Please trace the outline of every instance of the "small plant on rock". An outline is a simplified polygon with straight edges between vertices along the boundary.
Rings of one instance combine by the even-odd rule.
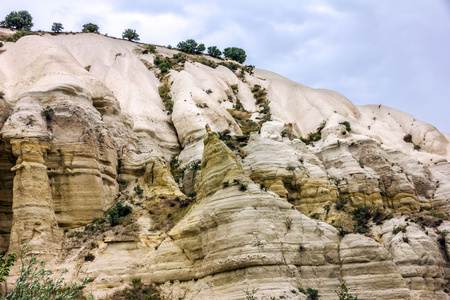
[[[343,283],[339,286],[339,290],[335,290],[336,293],[339,299],[340,300],[358,300],[358,295],[353,295],[349,294],[348,289],[345,284],[346,283]]]
[[[340,122],[339,124],[344,125],[346,127],[346,131],[349,132],[351,132],[351,126],[349,122],[347,121],[342,121],[344,122]]]
[[[293,223],[292,219],[288,218],[286,218],[285,222],[284,222],[288,231],[290,230],[292,226],[292,221]]]
[[[403,138],[404,141],[408,143],[412,143],[412,135],[410,134],[406,134]]]

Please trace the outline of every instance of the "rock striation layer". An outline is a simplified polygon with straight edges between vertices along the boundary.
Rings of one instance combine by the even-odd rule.
[[[25,242],[33,252],[43,255],[54,269],[69,268],[69,280],[93,279],[86,289],[97,297],[112,297],[115,292],[131,285],[131,278],[140,277],[144,283],[154,283],[167,299],[242,299],[252,296],[262,298],[306,299],[300,288],[317,288],[322,299],[336,299],[335,291],[342,283],[361,299],[449,299],[449,252],[450,146],[449,135],[400,111],[381,105],[356,106],[337,92],[306,87],[271,72],[203,55],[184,55],[173,49],[157,46],[156,53],[149,53],[144,45],[93,34],[50,34],[21,37],[16,43],[6,42],[0,55],[0,135],[0,252],[17,252]],[[157,59],[168,59],[173,66],[167,73],[158,67]],[[122,206],[128,206],[133,213],[118,216]],[[14,276],[8,279],[8,285],[13,284]]]

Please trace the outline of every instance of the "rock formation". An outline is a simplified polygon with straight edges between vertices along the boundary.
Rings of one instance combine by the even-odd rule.
[[[98,298],[107,297],[131,284],[131,278],[141,278],[144,283],[154,283],[167,299],[243,299],[252,296],[262,299],[306,299],[300,288],[318,289],[322,299],[337,299],[335,291],[343,283],[361,299],[449,299],[449,254],[450,136],[400,111],[381,105],[356,106],[337,92],[307,87],[270,72],[203,55],[184,55],[173,49],[158,46],[153,54],[145,50],[145,45],[88,33],[51,35],[42,33],[5,43],[0,54],[0,135],[0,252],[17,252],[27,242],[33,253],[41,254],[54,269],[69,268],[69,280],[93,279],[86,289]],[[173,67],[166,73],[158,68],[158,58],[168,60]],[[133,213],[120,215],[122,205],[132,208]],[[14,282],[14,275],[8,278],[8,287]]]

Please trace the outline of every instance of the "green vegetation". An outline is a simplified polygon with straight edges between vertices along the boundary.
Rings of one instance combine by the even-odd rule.
[[[51,107],[47,105],[46,108],[44,108],[41,112],[41,116],[43,116],[46,120],[47,121],[51,121],[54,116],[54,112],[52,108]]]
[[[340,122],[339,124],[344,125],[346,127],[346,131],[349,132],[351,132],[351,127],[349,122],[347,121],[342,121],[344,122]]]
[[[2,91],[0,91],[0,99],[4,99],[4,97],[5,93]]]
[[[339,290],[335,290],[336,293],[339,299],[340,300],[358,300],[358,295],[353,295],[349,294],[348,289],[345,284],[346,283],[342,283],[339,287]]]
[[[25,243],[22,247],[20,258],[22,262],[22,266],[20,269],[20,275],[16,282],[14,289],[3,298],[5,300],[11,300],[28,299],[32,300],[57,299],[80,299],[80,291],[86,287],[90,280],[89,278],[84,279],[82,283],[80,284],[75,283],[69,284],[64,281],[63,274],[68,273],[67,269],[62,270],[61,275],[55,280],[52,271],[44,269],[45,264],[44,261],[37,262],[37,255],[31,255],[31,258],[27,258],[29,249]],[[8,261],[8,274],[9,270],[9,267],[13,265],[17,255],[14,254],[14,259]],[[4,273],[4,267],[0,268],[0,273]]]
[[[354,232],[364,234],[362,233],[366,233],[369,231],[368,224],[369,221],[372,217],[372,211],[370,207],[368,206],[362,206],[364,207],[359,207],[353,210],[351,213],[353,216],[352,220],[357,222],[353,224],[354,228]]]
[[[260,112],[261,115],[260,120],[258,124],[259,126],[258,130],[259,130],[264,122],[271,120],[271,113],[269,103],[270,103],[267,98],[267,93],[266,89],[258,85],[255,85],[251,90],[254,97],[256,101],[256,105],[257,103],[261,109]]]
[[[313,132],[309,133],[307,138],[300,137],[300,140],[306,144],[308,145],[313,142],[318,141],[321,139],[321,133],[324,128],[326,125],[326,121],[323,121],[319,126],[316,131],[317,132]]]
[[[147,52],[148,50],[148,53],[152,53],[152,54],[156,53],[156,46],[152,45],[148,45],[146,49]]]
[[[60,33],[64,28],[62,24],[57,22],[54,22],[52,25],[52,26],[51,30],[56,33]]]
[[[139,34],[136,33],[136,30],[129,28],[127,30],[126,28],[122,34],[122,38],[131,41],[139,41]]]
[[[173,112],[173,106],[174,104],[172,99],[170,83],[169,85],[167,78],[165,78],[163,79],[163,83],[162,85],[158,87],[159,94],[169,114]]]
[[[179,50],[189,54],[198,54],[202,53],[205,49],[205,48],[204,44],[197,44],[197,42],[193,39],[189,39],[185,41],[183,41],[178,43],[177,47]]]
[[[0,25],[21,30],[25,30],[29,31],[33,26],[32,20],[32,16],[27,12],[29,11],[11,11],[5,18],[5,20],[0,23]]]
[[[98,25],[91,23],[86,23],[88,24],[84,24],[83,27],[82,31],[85,32],[90,32],[97,33],[99,32],[99,28]]]
[[[421,148],[420,145],[414,145],[414,148],[413,149],[417,151],[420,151]]]
[[[138,185],[132,189],[136,192],[137,196],[141,198],[143,194],[143,191],[145,191],[141,188],[139,184]]]
[[[225,48],[223,53],[225,57],[236,61],[242,64],[246,59],[246,55],[244,50],[240,48],[232,47],[228,47],[230,48]]]
[[[123,290],[115,292],[114,294],[106,299],[119,299],[142,300],[159,300],[164,298],[160,294],[159,290],[155,284],[143,284],[140,277],[132,277],[131,280],[132,286],[131,288],[127,288]]]
[[[394,227],[392,233],[395,235],[399,233],[400,232],[406,233],[406,228],[407,226],[405,225],[403,226],[398,226]]]
[[[288,231],[292,228],[292,223],[293,223],[292,219],[288,218],[286,218],[285,222],[284,222],[286,227]]]
[[[207,53],[212,56],[215,57],[219,57],[223,54],[222,53],[216,46],[211,46],[207,48]]]
[[[412,135],[410,134],[406,134],[403,138],[404,141],[408,143],[412,143]]]
[[[251,290],[250,291],[248,287],[247,289],[242,292],[244,292],[246,296],[246,300],[255,300],[258,298],[254,295],[256,294],[258,290],[257,288],[254,288]]]
[[[11,267],[12,267],[17,260],[17,254],[15,253],[11,253],[5,258],[7,259],[4,259],[0,257],[0,283],[5,281],[4,277],[7,276],[9,276],[10,268]],[[1,298],[2,294],[0,291],[0,296]]]
[[[115,207],[110,209],[106,211],[107,217],[108,215],[108,220],[110,223],[112,227],[113,227],[119,224],[123,223],[123,217],[127,216],[128,215],[132,212],[132,208],[131,207],[127,205],[123,206],[119,201],[118,203],[116,203]]]
[[[320,296],[317,289],[307,288],[306,290],[301,287],[298,287],[299,292],[303,293],[303,294],[307,295],[307,300],[320,300]]]

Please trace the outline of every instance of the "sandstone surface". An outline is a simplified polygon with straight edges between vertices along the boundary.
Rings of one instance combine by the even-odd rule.
[[[0,55],[0,135],[0,252],[18,252],[22,243],[27,243],[33,253],[42,255],[53,269],[69,268],[68,280],[93,279],[85,291],[101,299],[131,285],[131,279],[140,277],[144,283],[155,283],[166,299],[244,299],[252,296],[262,299],[307,299],[298,288],[317,288],[322,299],[337,299],[335,291],[343,283],[361,299],[449,299],[450,211],[450,136],[408,114],[383,105],[358,106],[334,91],[310,88],[271,72],[203,55],[186,55],[180,59],[177,50],[156,46],[156,53],[145,52],[145,45],[94,34],[29,35],[14,42],[5,42]],[[134,212],[120,218],[113,224],[111,210],[117,208],[116,203],[130,206]],[[172,69],[163,74],[155,62],[156,57],[172,59]],[[7,279],[7,287],[13,285],[16,273]]]

